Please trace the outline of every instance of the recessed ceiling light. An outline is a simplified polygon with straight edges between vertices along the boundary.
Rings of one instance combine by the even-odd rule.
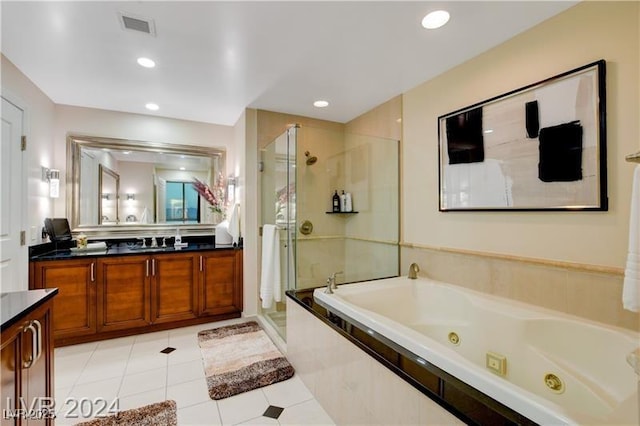
[[[130,151],[123,151],[123,154],[126,155],[130,154],[132,152]]]
[[[328,106],[329,104],[329,102],[324,100],[318,100],[314,102],[313,105],[318,108],[323,108]]]
[[[182,170],[185,170],[185,167],[181,167],[178,169]]]
[[[488,134],[493,133],[493,129],[488,129],[483,131],[485,132],[483,133]]]
[[[446,24],[450,18],[450,14],[446,11],[442,10],[439,10],[428,13],[423,19],[422,22],[422,26],[427,29],[434,29],[439,28]]]
[[[137,63],[141,66],[147,68],[152,68],[156,65],[154,61],[148,58],[144,57],[141,57],[137,59]]]
[[[156,104],[154,103],[148,103],[144,106],[148,109],[152,111],[157,111],[159,108],[160,107]]]

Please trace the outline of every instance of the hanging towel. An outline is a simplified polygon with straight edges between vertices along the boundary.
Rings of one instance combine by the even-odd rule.
[[[145,206],[144,208],[140,219],[140,223],[145,224],[150,223],[150,213],[147,207]]]
[[[233,244],[238,244],[240,235],[240,223],[239,204],[235,203],[233,207],[229,218],[228,233],[231,235]]]
[[[628,256],[625,271],[622,296],[624,309],[636,312],[640,311],[640,165],[635,167],[633,182],[630,214]]]
[[[262,308],[267,309],[271,307],[274,299],[277,302],[281,301],[280,264],[279,235],[276,225],[267,224],[263,226],[262,247],[262,259],[260,291],[260,297],[262,301]]]

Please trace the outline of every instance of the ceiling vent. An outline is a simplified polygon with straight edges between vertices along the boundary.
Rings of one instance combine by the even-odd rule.
[[[120,22],[124,30],[130,30],[145,33],[154,36],[156,35],[155,29],[155,25],[153,19],[137,16],[131,14],[119,12]]]

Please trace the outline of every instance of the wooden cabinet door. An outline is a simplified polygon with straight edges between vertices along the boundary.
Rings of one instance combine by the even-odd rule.
[[[46,261],[34,262],[33,288],[58,288],[59,291],[53,302],[53,331],[55,339],[95,334],[96,330],[96,258],[53,261]]]
[[[21,365],[21,331],[10,330],[7,332],[3,332],[0,353],[0,370],[1,392],[2,398],[0,406],[3,412],[14,412],[18,405],[18,401],[21,394],[21,382],[22,378]],[[0,421],[1,426],[5,426],[17,424],[17,421],[3,415]]]
[[[242,312],[242,251],[238,250],[206,252],[201,254],[201,269],[199,291],[199,315],[212,315],[236,312]]]
[[[10,418],[14,415],[18,414],[16,410],[34,408],[42,414],[44,409],[53,409],[53,391],[54,387],[53,378],[53,344],[51,328],[52,322],[51,309],[53,305],[52,301],[48,301],[2,332],[0,373],[2,399],[1,406],[3,415],[0,422],[1,426],[10,425],[53,425],[53,420],[49,414],[38,418]]]
[[[193,318],[197,318],[197,283],[198,273],[197,255],[192,253],[173,253],[153,256],[151,260],[152,264],[151,312],[153,323],[161,323]]]
[[[40,356],[34,360],[32,364],[27,368],[23,368],[22,389],[22,393],[27,404],[32,404],[37,398],[48,397],[52,397],[54,388],[53,380],[54,376],[53,361],[53,343],[50,330],[51,312],[50,307],[46,307],[44,310],[40,309],[29,316],[29,322],[33,321],[35,331],[40,347]],[[37,350],[33,346],[33,337],[32,330],[23,333],[22,344],[23,360],[29,360]],[[32,418],[28,420],[28,426],[39,425],[48,425],[52,423],[52,419],[48,417],[38,419]],[[41,400],[41,404],[47,404],[51,406],[53,402],[52,400],[48,401]]]
[[[106,257],[98,259],[97,276],[99,289],[97,299],[98,331],[102,332],[146,326],[150,323],[150,294],[151,258],[147,256],[118,256],[116,257]]]

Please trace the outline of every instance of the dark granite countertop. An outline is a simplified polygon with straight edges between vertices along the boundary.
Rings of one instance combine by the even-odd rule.
[[[169,245],[165,248],[159,247],[154,248],[150,247],[143,248],[140,243],[124,242],[126,243],[109,244],[107,249],[97,250],[81,250],[73,248],[59,248],[30,256],[30,260],[56,260],[110,256],[115,255],[119,256],[126,255],[144,255],[168,253],[221,250],[240,249],[242,248],[228,244],[222,244],[195,242],[191,242],[185,247],[175,249],[173,245]]]
[[[43,289],[23,291],[3,293],[0,294],[0,307],[1,329],[3,331],[12,325],[24,315],[35,309],[58,293],[58,288],[50,288],[48,289]]]

